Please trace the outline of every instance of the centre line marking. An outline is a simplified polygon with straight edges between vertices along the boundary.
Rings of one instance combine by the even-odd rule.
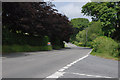
[[[64,75],[65,73],[66,72],[62,72],[67,69],[76,63],[88,57],[89,55],[92,51],[92,48],[89,53],[88,51],[88,54],[83,57],[76,60],[69,64],[58,70],[58,71],[51,75],[45,78],[58,78]]]

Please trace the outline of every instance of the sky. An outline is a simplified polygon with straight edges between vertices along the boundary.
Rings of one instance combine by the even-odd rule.
[[[84,13],[81,13],[82,7],[84,5],[88,2],[91,2],[88,0],[83,0],[85,1],[81,0],[83,1],[79,0],[75,1],[76,0],[72,1],[74,0],[63,0],[65,1],[59,0],[55,0],[57,1],[52,1],[53,5],[54,3],[56,7],[55,7],[58,11],[58,12],[66,15],[69,19],[70,20],[74,18],[86,18],[91,22],[92,21],[90,16],[86,16],[82,14]]]

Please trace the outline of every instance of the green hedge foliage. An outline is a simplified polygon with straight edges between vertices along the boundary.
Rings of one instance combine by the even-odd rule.
[[[39,51],[43,51],[52,50],[52,47],[50,46],[37,46],[23,45],[3,45],[2,47],[3,49],[2,50],[3,54],[6,53],[21,52],[28,52]]]
[[[99,36],[101,37],[98,37],[94,40],[93,41],[91,46],[92,46],[95,52],[101,53],[105,52],[110,53],[108,54],[116,57],[119,56],[118,47],[118,43],[116,42],[112,39],[108,37],[104,36]]]
[[[12,33],[6,30],[3,30],[3,34],[1,35],[3,35],[2,40],[2,52],[5,53],[17,52],[21,52],[36,51],[51,50],[52,50],[52,46],[51,45],[47,45],[49,41],[49,40],[48,36],[41,37],[35,36],[24,35],[20,34]]]
[[[8,32],[10,31],[3,31],[2,40],[3,45],[11,45],[16,44],[21,45],[25,45],[38,46],[46,46],[49,41],[49,38],[46,36],[42,37],[32,36],[19,34]]]

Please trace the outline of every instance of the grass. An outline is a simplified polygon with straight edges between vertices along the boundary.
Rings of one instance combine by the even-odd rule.
[[[116,57],[109,55],[109,53],[108,52],[104,52],[100,53],[96,52],[92,51],[94,52],[91,52],[91,55],[96,56],[102,57],[102,58],[115,60],[120,60],[118,59],[120,58]]]
[[[45,51],[52,50],[52,46],[36,46],[22,45],[3,45],[2,48],[2,52],[3,54],[6,53],[21,52],[27,52],[40,51]]]
[[[118,58],[119,57],[115,57],[111,55],[110,54],[109,52],[105,52],[101,51],[101,53],[92,51],[91,54],[91,55],[96,56],[107,59],[118,60],[120,61],[120,57]],[[78,43],[74,44],[80,47],[82,47],[91,48],[86,46],[80,45],[79,45]]]
[[[58,50],[62,48],[62,46],[57,45],[51,46],[53,45],[39,46],[35,46],[25,45],[21,45],[15,44],[13,45],[3,45],[2,48],[2,54],[12,53],[19,52],[28,52],[41,51],[49,51],[53,49],[54,49]]]

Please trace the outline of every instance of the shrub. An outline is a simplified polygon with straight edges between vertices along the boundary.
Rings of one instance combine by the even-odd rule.
[[[118,56],[118,43],[116,42],[112,39],[105,36],[99,36],[101,37],[97,37],[94,41],[93,39],[92,46],[95,52],[101,53],[106,52],[110,54],[108,55],[117,56]]]

